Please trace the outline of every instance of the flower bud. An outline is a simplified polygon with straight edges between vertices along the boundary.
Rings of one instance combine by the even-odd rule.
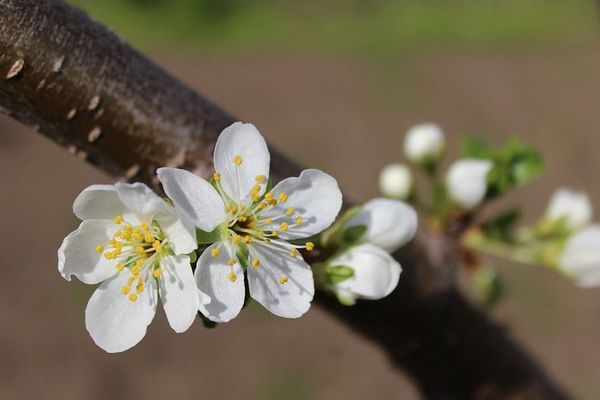
[[[411,171],[406,165],[399,163],[393,163],[395,164],[390,164],[384,167],[381,172],[379,178],[379,187],[381,192],[386,196],[402,200],[406,200],[410,196],[413,185],[413,177]]]
[[[343,228],[347,229],[358,226],[365,226],[366,230],[358,242],[365,243],[369,243],[379,247],[390,253],[395,251],[400,247],[410,241],[415,235],[417,228],[417,215],[414,209],[409,205],[400,201],[382,198],[376,198],[364,204],[360,212],[349,220]]]
[[[363,244],[351,248],[341,255],[335,258],[328,263],[330,268],[334,269],[339,267],[350,268],[354,270],[354,274],[351,277],[329,285],[329,289],[335,293],[344,304],[353,304],[357,298],[375,300],[380,299],[390,294],[397,286],[402,269],[400,265],[385,251],[377,247],[370,244]]]
[[[448,170],[446,178],[446,185],[451,199],[464,209],[471,209],[481,203],[485,196],[488,187],[487,180],[487,176],[493,165],[491,161],[487,160],[469,159],[460,159],[452,164]]]
[[[592,207],[588,196],[583,192],[578,192],[570,190],[566,188],[560,188],[554,192],[548,205],[546,212],[546,217],[549,221],[554,222],[564,221],[567,227],[574,230],[581,228],[589,224],[592,218]]]
[[[575,280],[577,285],[583,287],[594,287],[600,285],[600,225],[592,225],[573,235],[569,238],[561,255],[559,263],[559,269],[565,274]]]
[[[437,125],[433,123],[426,123],[412,126],[407,132],[404,142],[404,149],[405,155],[409,160],[419,164],[438,161],[443,153],[445,148],[445,138],[442,129]]]

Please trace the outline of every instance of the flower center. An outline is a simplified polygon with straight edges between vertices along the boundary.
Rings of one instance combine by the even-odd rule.
[[[114,223],[120,227],[107,243],[96,245],[96,252],[103,255],[106,259],[116,261],[114,266],[120,273],[126,270],[131,273],[126,285],[122,289],[122,294],[128,297],[130,301],[136,301],[139,295],[143,293],[147,280],[152,278],[159,279],[161,275],[159,263],[161,257],[168,249],[167,240],[157,223],[148,224],[145,220],[138,225],[133,225],[124,220],[122,216],[118,215],[113,219]]]
[[[227,220],[223,227],[222,238],[232,244],[235,253],[240,257],[238,248],[250,245],[254,242],[258,242],[265,246],[287,250],[289,257],[294,258],[299,255],[299,249],[313,250],[315,245],[311,242],[307,242],[303,245],[296,245],[279,238],[280,233],[296,228],[305,223],[304,218],[298,210],[292,205],[286,204],[288,200],[288,194],[284,192],[274,193],[270,191],[261,196],[262,185],[267,183],[266,177],[261,175],[255,177],[256,184],[252,187],[249,197],[242,203],[235,202],[226,194],[221,184],[221,175],[217,171],[212,176],[216,188],[226,205]],[[262,261],[257,258],[251,258],[245,255],[248,259],[241,263],[256,269],[260,268]],[[238,260],[232,258],[227,263],[230,269],[229,280],[234,282],[238,279],[233,268]],[[232,161],[238,168],[244,160],[239,156],[235,156]],[[212,249],[211,255],[216,258],[220,253],[219,247]],[[289,279],[285,276],[281,276],[278,280],[283,286]],[[271,211],[277,207],[281,211],[277,214]]]

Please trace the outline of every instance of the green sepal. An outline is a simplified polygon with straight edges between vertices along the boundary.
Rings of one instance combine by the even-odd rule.
[[[345,224],[352,218],[361,212],[362,208],[363,207],[357,206],[347,210],[332,226],[321,234],[320,244],[324,247],[328,247],[336,245],[340,245],[343,240],[343,229]]]
[[[502,240],[506,242],[510,242],[513,241],[514,231],[516,223],[518,222],[521,216],[521,210],[514,208],[502,212],[488,222],[483,225],[482,229],[487,237]]]
[[[249,252],[248,247],[245,243],[241,243],[237,246],[236,253],[237,258],[244,270],[246,270],[248,267]]]
[[[210,232],[206,232],[197,228],[196,229],[196,239],[198,244],[211,244],[221,240],[221,227],[219,226],[214,229],[214,230]]]
[[[349,228],[342,231],[342,240],[344,244],[350,246],[355,244],[359,242],[362,238],[366,232],[368,228],[366,225],[358,225]]]
[[[187,254],[190,260],[191,265],[192,264],[196,262],[198,257],[196,251],[192,251],[192,252]]]
[[[209,329],[213,329],[217,327],[219,324],[209,319],[200,312],[198,312],[198,314],[201,320],[204,327]]]
[[[487,307],[492,307],[500,301],[505,293],[506,289],[504,284],[499,276],[494,269],[488,266],[481,266],[473,274],[471,282],[474,292],[478,299]]]
[[[352,267],[339,265],[341,266],[332,266],[326,267],[327,279],[331,284],[337,284],[341,282],[345,281],[351,278],[355,275],[355,271]]]

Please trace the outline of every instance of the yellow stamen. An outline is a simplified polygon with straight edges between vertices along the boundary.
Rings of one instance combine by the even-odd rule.
[[[143,247],[142,246],[138,246],[137,248],[136,246],[135,252],[139,255],[144,255],[145,253],[145,251]]]
[[[133,277],[128,278],[127,285],[130,286],[132,285],[134,280],[135,280],[135,277],[131,276]]]
[[[239,222],[245,222],[249,219],[245,216],[240,216],[238,219]]]
[[[269,201],[273,200],[273,194],[270,192],[269,192],[265,194],[265,198],[268,202]]]
[[[252,260],[252,265],[255,269],[259,267],[261,263],[260,264],[260,260],[255,258],[255,259]]]
[[[296,225],[300,225],[303,221],[303,219],[300,215],[299,217],[297,217],[295,221]]]
[[[314,249],[315,246],[313,242],[307,242],[305,245],[306,249],[309,251],[315,250]]]
[[[237,261],[233,258],[230,258],[227,262],[227,263],[229,266],[233,266],[236,262]]]
[[[288,196],[285,192],[281,192],[278,196],[279,201],[283,203],[287,201]]]
[[[228,278],[232,283],[236,281],[237,279],[237,275],[235,273],[231,272],[228,277]]]
[[[126,266],[122,263],[117,263],[115,267],[118,271],[122,271],[125,267]]]
[[[294,258],[298,255],[298,251],[296,249],[292,249],[289,254],[290,256],[290,257]]]
[[[136,301],[138,297],[136,293],[131,293],[133,294],[130,294],[128,298],[129,298],[130,301],[134,302]]]
[[[255,181],[258,183],[263,183],[265,180],[265,176],[261,175],[258,175],[255,177]]]
[[[289,207],[288,209],[287,207],[286,214],[286,215],[290,216],[291,215],[295,212],[295,209],[293,207]]]
[[[275,237],[279,236],[278,235],[278,231],[274,230],[272,232],[271,230],[271,235]]]
[[[140,271],[140,267],[137,265],[135,265],[135,266],[131,268],[131,271],[134,276],[137,276],[138,275]]]
[[[123,217],[121,215],[117,215],[114,219],[115,220],[113,220],[115,224],[121,224],[123,221]]]
[[[243,160],[241,156],[240,155],[235,155],[237,156],[234,156],[233,161],[237,166],[238,164],[238,166],[242,164]]]
[[[156,252],[161,252],[162,246],[160,241],[156,240],[155,240],[152,245],[152,246]]]
[[[221,180],[221,176],[218,172],[214,172],[213,175],[213,179],[215,182],[219,182]]]
[[[158,279],[161,275],[161,269],[157,267],[157,268],[154,269],[153,274],[154,278]]]
[[[211,256],[215,257],[219,256],[220,252],[220,249],[218,248],[212,248],[210,254],[211,252]]]
[[[235,244],[240,244],[242,240],[241,236],[237,235],[235,235],[233,239]]]
[[[252,240],[251,236],[247,235],[245,235],[243,241],[244,239],[244,243],[248,244],[252,242]]]
[[[96,245],[96,251],[99,255],[100,254],[104,252],[104,247],[102,245],[98,245],[97,247]]]
[[[280,225],[280,230],[284,232],[288,230],[288,223],[284,222],[283,221]]]
[[[282,285],[288,282],[289,279],[287,277],[283,276],[279,278],[280,285],[281,283]]]
[[[145,237],[144,239],[146,243],[153,243],[155,239],[151,232],[146,232]]]
[[[129,293],[130,289],[131,288],[127,286],[123,286],[121,290],[121,291],[123,295],[127,295]]]

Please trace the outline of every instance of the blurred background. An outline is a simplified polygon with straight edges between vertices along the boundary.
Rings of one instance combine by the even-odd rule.
[[[305,164],[326,170],[337,177],[344,191],[362,201],[377,195],[377,174],[384,164],[400,160],[403,133],[412,124],[431,120],[442,125],[448,134],[452,156],[462,134],[481,135],[496,144],[513,135],[543,151],[548,167],[543,177],[502,201],[507,204],[522,204],[530,221],[542,212],[553,188],[563,185],[586,190],[600,209],[600,186],[598,182],[600,134],[600,14],[594,0],[306,0],[302,2],[261,0],[71,0],[72,5],[80,7],[184,81],[243,120],[253,122],[272,143]],[[1,219],[3,271],[0,287],[0,398],[121,399],[127,398],[326,399],[418,399],[409,378],[394,370],[382,352],[315,307],[303,319],[291,321],[276,318],[254,305],[233,322],[210,331],[197,324],[182,336],[171,332],[161,311],[142,343],[124,354],[108,355],[95,346],[85,330],[83,312],[91,289],[75,282],[65,282],[56,271],[56,252],[64,236],[78,226],[70,206],[83,187],[112,179],[33,132],[0,115]],[[553,377],[578,399],[600,399],[598,335],[600,328],[600,290],[581,290],[548,271],[493,260],[508,288],[507,296],[490,313],[541,362]]]

